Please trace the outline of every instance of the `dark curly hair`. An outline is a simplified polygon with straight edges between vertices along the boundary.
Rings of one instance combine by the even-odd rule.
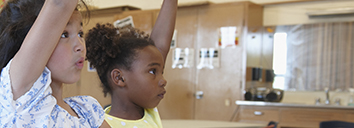
[[[91,67],[95,68],[102,83],[104,95],[105,97],[109,92],[111,95],[111,88],[109,85],[110,71],[116,68],[121,68],[127,70],[131,70],[131,65],[135,58],[137,51],[142,49],[150,45],[155,46],[154,42],[150,39],[149,35],[145,34],[141,31],[132,27],[116,28],[111,24],[107,23],[108,24],[98,24],[87,33],[85,37],[87,50],[87,56],[86,54],[87,59],[90,63]]]
[[[1,65],[0,72],[14,56],[20,48],[27,34],[34,23],[41,9],[44,4],[45,0],[10,0],[4,3],[7,4],[3,7],[0,13],[0,67]],[[83,0],[80,0],[81,3],[77,6],[76,10],[80,9],[80,8],[84,7],[84,9],[88,10],[88,8]],[[89,16],[89,11],[86,11],[85,16]]]

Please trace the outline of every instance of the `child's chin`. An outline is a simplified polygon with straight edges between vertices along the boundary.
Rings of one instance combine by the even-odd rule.
[[[63,83],[68,84],[73,84],[79,81],[80,77],[78,78],[72,79],[65,82]]]

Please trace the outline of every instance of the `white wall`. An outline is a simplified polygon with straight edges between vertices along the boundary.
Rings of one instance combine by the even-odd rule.
[[[309,18],[307,14],[305,13],[309,12],[318,11],[323,11],[331,9],[336,9],[353,8],[354,10],[354,1],[352,0],[328,0],[324,1],[318,1],[306,2],[292,3],[284,4],[272,5],[268,5],[264,6],[264,12],[263,25],[266,26],[283,25],[304,24],[310,23],[327,22],[353,21],[354,21],[354,16],[338,17],[315,18]]]

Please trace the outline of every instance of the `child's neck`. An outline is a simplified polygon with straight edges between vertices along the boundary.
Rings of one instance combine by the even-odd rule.
[[[56,99],[58,103],[62,101],[63,102],[64,102],[63,99],[62,94],[63,94],[62,90],[63,92],[63,84],[61,83],[52,82],[50,85],[52,90],[52,97],[53,95]]]
[[[78,117],[77,113],[63,100],[63,95],[62,97],[63,91],[63,83],[60,83],[52,82],[50,86],[51,86],[52,92],[52,96],[56,98],[57,102],[57,106],[58,105],[62,108],[66,110],[71,116]]]
[[[141,107],[135,104],[133,104],[130,102],[123,100],[116,96],[112,96],[112,100],[111,109],[109,113],[108,114],[116,117],[128,120],[137,120],[143,118],[145,113],[144,108]]]

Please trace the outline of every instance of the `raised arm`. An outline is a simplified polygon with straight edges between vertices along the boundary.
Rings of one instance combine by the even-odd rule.
[[[151,34],[151,38],[155,43],[156,47],[159,49],[162,54],[164,58],[165,61],[170,48],[170,45],[172,38],[175,26],[176,17],[178,0],[164,0],[156,22],[154,26]]]
[[[78,0],[46,0],[37,18],[32,27],[28,33],[21,47],[14,57],[11,64],[10,71],[10,76],[12,83],[13,99],[15,100],[27,92],[43,71],[46,65],[60,38],[61,33],[62,33],[78,3]]]

